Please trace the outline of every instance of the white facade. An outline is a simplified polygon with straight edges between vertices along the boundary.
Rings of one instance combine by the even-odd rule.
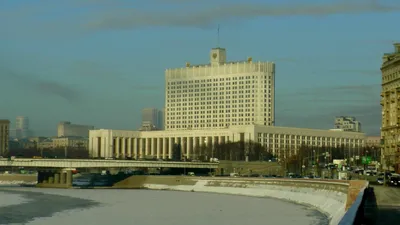
[[[270,62],[253,62],[250,57],[247,61],[239,62],[226,62],[226,50],[221,48],[211,49],[210,58],[210,64],[205,65],[191,66],[188,62],[186,68],[167,69],[165,73],[166,84],[166,100],[165,105],[166,109],[165,130],[186,130],[191,129],[195,130],[218,129],[223,129],[231,126],[256,124],[260,125],[273,126],[275,114],[274,109],[274,98],[275,64]]]
[[[88,137],[89,135],[89,130],[93,130],[94,128],[94,126],[87,125],[83,125],[73,124],[71,122],[65,121],[67,122],[60,122],[57,127],[58,138],[59,137]]]
[[[0,118],[0,155],[1,155],[9,150],[8,144],[9,142],[9,133],[10,121],[8,120],[1,120]]]
[[[335,118],[335,129],[342,129],[343,131],[356,132],[361,132],[361,123],[358,121],[357,121],[355,117],[341,116]]]
[[[295,153],[299,148],[303,144],[310,146],[338,147],[343,145],[347,149],[354,151],[358,151],[365,145],[365,134],[361,133],[310,129],[279,127],[259,125],[249,125],[247,126],[233,126],[229,128],[208,130],[148,131],[102,130],[91,130],[89,136],[89,152],[92,157],[110,158],[112,157],[121,158],[128,157],[139,158],[154,157],[160,159],[172,158],[172,154],[173,144],[177,143],[181,144],[183,155],[188,158],[197,158],[194,154],[194,150],[196,146],[205,145],[211,146],[215,143],[221,143],[252,140],[268,147],[274,154],[279,155],[281,150],[286,150]]]

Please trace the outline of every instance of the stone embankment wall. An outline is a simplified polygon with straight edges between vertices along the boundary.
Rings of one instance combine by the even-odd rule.
[[[0,174],[0,185],[10,185],[29,184],[33,184],[37,183],[37,175],[31,174]]]
[[[366,183],[362,181],[355,182],[324,180],[285,179],[236,178],[204,178],[192,177],[170,176],[134,176],[115,184],[113,188],[142,188],[158,190],[169,190],[184,191],[207,192],[229,194],[263,197],[271,197],[290,201],[315,207],[327,215],[330,219],[330,224],[338,224],[346,212],[346,210],[354,201],[356,196],[353,194],[359,192],[362,187],[365,187]]]

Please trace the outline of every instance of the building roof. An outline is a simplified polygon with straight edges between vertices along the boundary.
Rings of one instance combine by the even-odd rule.
[[[10,122],[10,120],[6,119],[0,119],[0,123],[4,123],[2,124],[7,123],[9,124]]]

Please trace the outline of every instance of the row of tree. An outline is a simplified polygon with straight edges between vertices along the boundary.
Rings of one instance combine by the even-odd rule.
[[[310,170],[311,168],[319,173],[320,170],[329,164],[331,164],[334,159],[346,159],[349,164],[353,166],[362,166],[362,157],[369,157],[373,161],[380,161],[380,148],[371,147],[367,147],[359,148],[358,149],[345,147],[344,145],[337,147],[317,147],[307,146],[303,145],[293,154],[289,155],[285,155],[285,150],[281,150],[279,153],[280,159],[284,164],[287,171],[302,173],[306,170]]]
[[[264,146],[258,143],[251,141],[245,142],[237,142],[217,143],[212,146],[203,144],[205,145],[196,146],[191,154],[190,158],[194,159],[203,160],[207,160],[211,158],[216,158],[220,160],[241,161],[263,161],[270,160],[274,158],[274,156],[270,150]]]
[[[330,162],[334,159],[347,159],[357,164],[361,163],[362,156],[370,156],[372,161],[380,161],[380,149],[372,147],[350,148],[343,145],[338,147],[317,147],[302,145],[297,149],[285,148],[287,149],[282,148],[273,150],[260,143],[249,141],[241,141],[237,142],[231,142],[214,144],[213,146],[207,145],[203,145],[197,146],[191,154],[194,159],[217,158],[221,160],[240,161],[261,161],[270,160],[276,158],[280,161],[285,161],[290,162],[295,161],[302,164],[314,164],[324,162]]]

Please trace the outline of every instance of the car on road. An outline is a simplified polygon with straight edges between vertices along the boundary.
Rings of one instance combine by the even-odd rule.
[[[379,177],[377,178],[377,182],[379,185],[383,185],[384,183],[384,178],[383,177]]]
[[[92,178],[90,177],[78,177],[80,178],[73,179],[72,186],[79,186],[77,187],[82,186],[88,186],[92,184],[93,182],[92,183]]]
[[[389,185],[391,186],[395,186],[399,187],[400,185],[400,177],[396,176],[391,176],[393,177],[390,177],[389,181]]]

